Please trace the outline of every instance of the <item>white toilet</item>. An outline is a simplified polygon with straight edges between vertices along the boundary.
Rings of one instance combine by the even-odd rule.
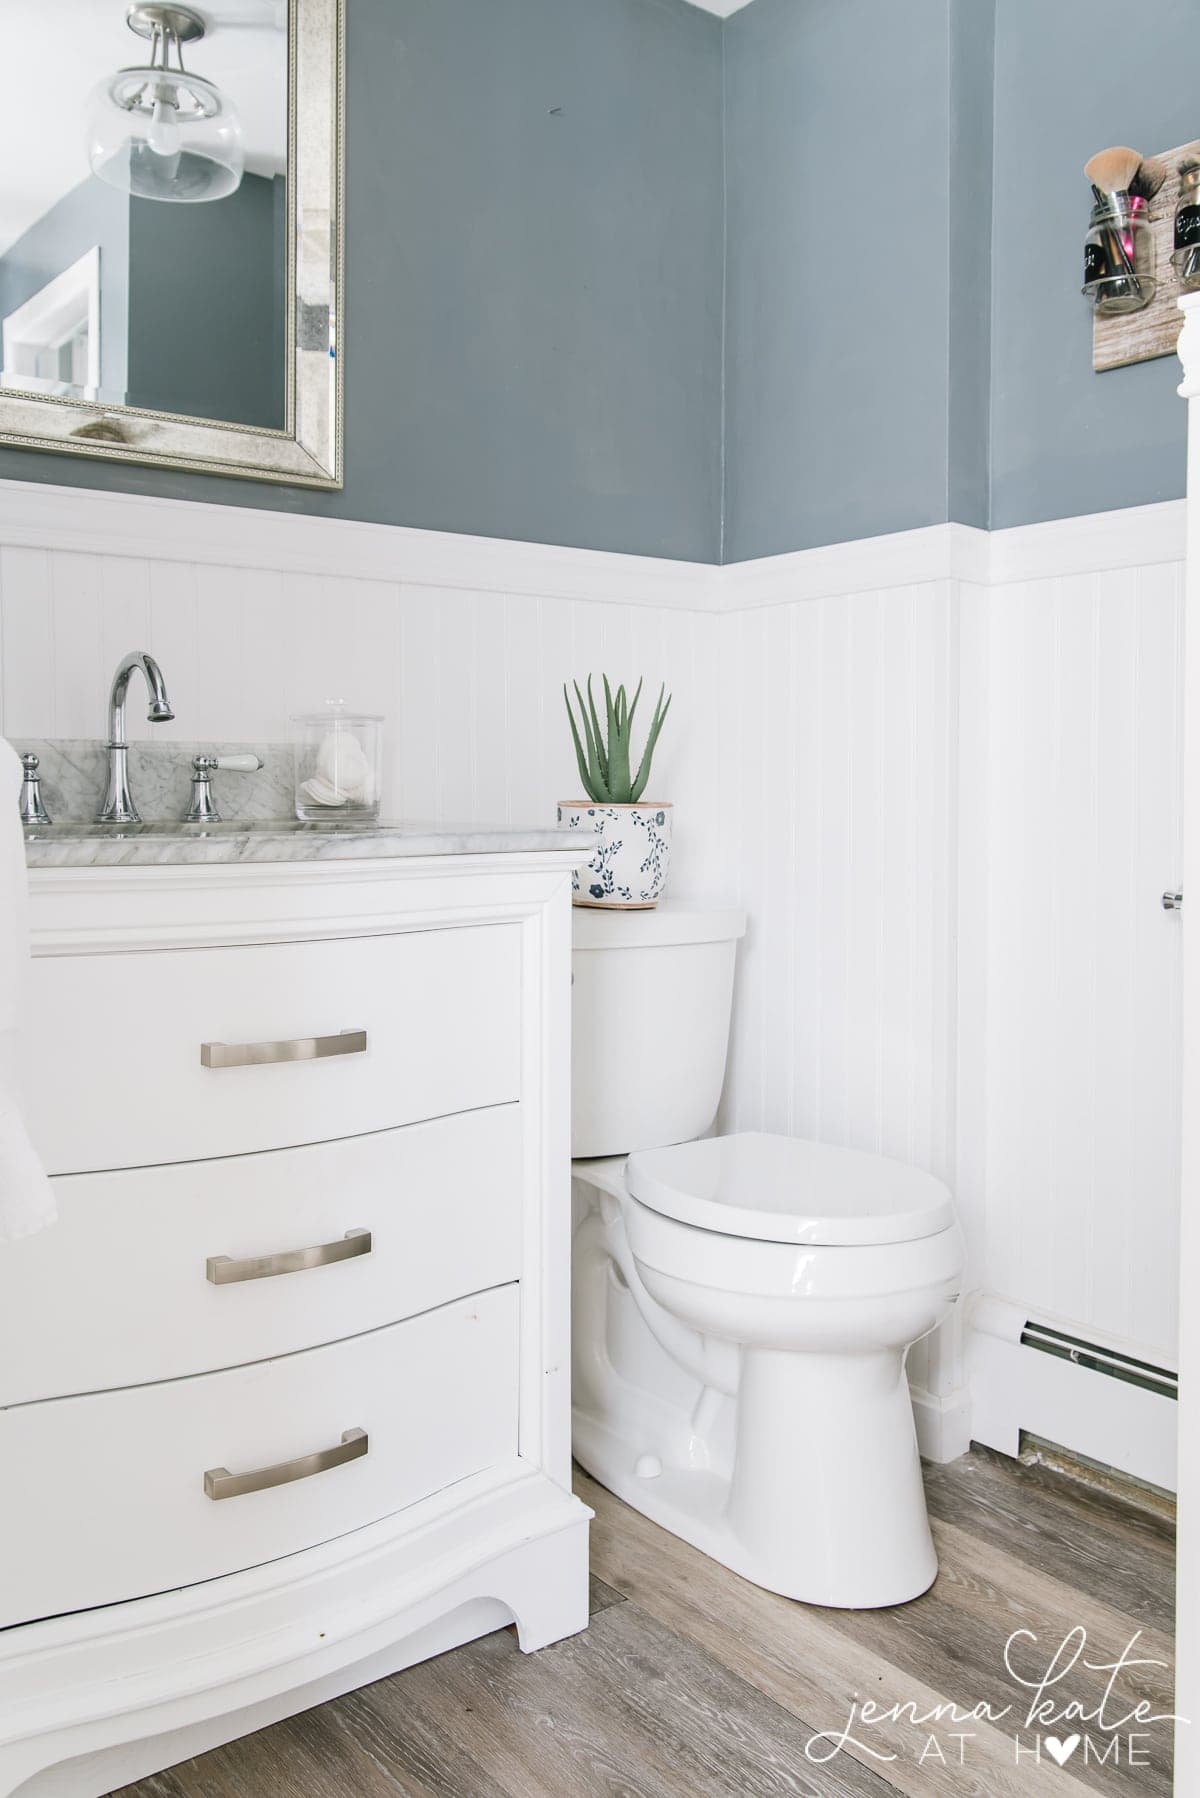
[[[908,1348],[945,1318],[958,1292],[965,1257],[949,1191],[939,1180],[894,1160],[778,1135],[703,1136],[714,1120],[725,1072],[737,940],[745,933],[745,915],[675,903],[645,913],[575,909],[573,962],[574,1438],[577,1457],[593,1476],[643,1513],[761,1586],[812,1604],[863,1609],[902,1603],[927,1590],[936,1573],[904,1363]]]

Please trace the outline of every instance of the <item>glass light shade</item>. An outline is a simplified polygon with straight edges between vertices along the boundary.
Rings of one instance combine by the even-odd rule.
[[[98,84],[89,99],[87,131],[89,164],[93,173],[110,185],[139,197],[170,202],[200,202],[220,199],[237,190],[244,170],[243,132],[235,109],[214,85],[189,72],[141,67],[122,70]]]

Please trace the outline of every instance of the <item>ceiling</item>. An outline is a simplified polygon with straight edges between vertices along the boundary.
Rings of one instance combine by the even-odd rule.
[[[0,115],[0,254],[48,209],[89,174],[83,135],[89,92],[104,75],[146,60],[149,46],[126,27],[124,0],[8,0],[4,6],[5,64],[9,74]],[[203,0],[192,8],[204,18],[208,31],[203,41],[184,48],[184,63],[228,93],[240,112],[245,138],[247,168],[256,173],[278,173],[286,169],[287,60],[286,53],[286,0]]]
[[[689,3],[717,16],[724,18],[742,9],[749,4],[751,0],[689,0]]]

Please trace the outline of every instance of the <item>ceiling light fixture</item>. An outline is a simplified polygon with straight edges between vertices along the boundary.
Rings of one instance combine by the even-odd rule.
[[[130,30],[151,43],[148,64],[124,68],[101,81],[91,95],[88,112],[88,157],[93,174],[113,186],[138,197],[173,202],[198,202],[221,199],[239,187],[244,167],[242,132],[236,110],[214,84],[184,69],[182,45],[203,39],[206,29],[203,19],[189,8],[175,5],[134,4],[125,17]]]

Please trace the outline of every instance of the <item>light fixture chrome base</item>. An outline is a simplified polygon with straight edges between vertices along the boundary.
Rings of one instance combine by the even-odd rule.
[[[181,69],[169,68],[164,66],[134,67],[117,71],[109,85],[109,94],[115,105],[125,111],[147,119],[152,118],[155,102],[160,99],[175,107],[182,120],[210,119],[219,116],[223,109],[220,93],[208,80]]]
[[[169,34],[178,42],[186,43],[204,38],[207,29],[204,20],[190,8],[171,4],[138,3],[130,6],[127,13],[127,23],[130,29],[143,38],[150,39]]]

